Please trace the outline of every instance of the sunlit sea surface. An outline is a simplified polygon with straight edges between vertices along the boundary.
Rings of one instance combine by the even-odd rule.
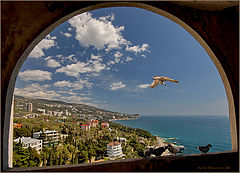
[[[182,145],[186,148],[182,154],[200,153],[198,149],[195,148],[195,146],[200,145],[205,145],[210,144],[213,146],[210,150],[210,152],[227,151],[231,150],[231,138],[230,129],[229,116],[221,116],[223,115],[215,116],[211,115],[207,116],[207,115],[202,116],[198,115],[186,116],[180,115],[168,116],[164,115],[158,116],[150,116],[144,115],[137,119],[129,120],[118,120],[114,122],[127,126],[135,128],[139,128],[144,129],[148,131],[153,135],[161,137],[170,142],[176,142],[180,145]]]

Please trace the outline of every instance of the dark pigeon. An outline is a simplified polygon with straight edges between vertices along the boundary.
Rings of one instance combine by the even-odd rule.
[[[164,147],[160,147],[156,149],[153,149],[155,150],[151,153],[154,154],[156,156],[160,156],[164,153],[163,152],[169,147],[165,146]]]
[[[184,148],[179,148],[176,146],[174,146],[170,144],[167,145],[169,146],[167,146],[169,151],[175,155],[175,157],[177,153],[182,153],[182,150],[184,150]]]
[[[153,153],[154,149],[153,148],[149,148],[143,151],[143,157],[148,158],[149,158],[152,153]]]
[[[198,146],[194,148],[198,148],[201,152],[201,154],[205,153],[205,154],[209,151],[210,147],[213,147],[211,146],[213,145],[209,144],[205,146]]]

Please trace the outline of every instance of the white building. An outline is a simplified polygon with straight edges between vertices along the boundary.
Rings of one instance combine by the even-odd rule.
[[[115,138],[118,142],[123,143],[126,145],[126,140],[127,142],[126,138],[118,137]]]
[[[40,132],[42,131],[33,133],[33,138],[40,139],[44,140],[43,141],[43,145],[47,145],[53,143],[58,144],[58,143],[60,136],[58,132],[54,130],[52,131],[46,130],[48,131]]]
[[[42,114],[45,114],[46,113],[45,109],[42,109],[38,108],[37,110],[38,112],[42,112]]]
[[[53,115],[53,111],[47,111],[47,114],[52,115]]]
[[[121,157],[123,156],[121,144],[117,141],[116,142],[112,142],[108,144],[107,145],[107,154],[110,158],[115,157]]]
[[[26,103],[26,105],[25,110],[29,112],[32,112],[32,107],[33,109],[32,103]]]
[[[14,142],[19,142],[20,139],[20,141],[23,145],[22,146],[23,148],[27,148],[29,147],[34,148],[38,151],[42,149],[42,140],[35,139],[30,137],[24,137],[20,138],[20,137],[16,139],[15,138]]]

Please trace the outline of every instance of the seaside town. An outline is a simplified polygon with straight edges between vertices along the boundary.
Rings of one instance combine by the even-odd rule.
[[[57,165],[64,165],[84,163],[91,163],[109,160],[113,160],[130,158],[149,157],[154,157],[160,155],[171,155],[170,148],[166,146],[170,144],[159,137],[154,136],[145,130],[128,127],[115,123],[114,120],[136,119],[140,116],[138,114],[132,115],[108,111],[89,106],[82,104],[75,104],[58,101],[54,101],[21,97],[15,95],[14,102],[14,125],[13,136],[14,140],[13,155],[13,161],[14,167],[37,167]],[[159,153],[159,149],[164,150]]]

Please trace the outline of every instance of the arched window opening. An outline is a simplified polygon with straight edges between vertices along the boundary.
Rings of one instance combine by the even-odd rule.
[[[57,27],[42,40],[37,45],[30,54],[20,70],[16,83],[14,95],[14,138],[13,165],[19,167],[27,167],[77,164],[129,158],[154,157],[156,153],[146,156],[145,151],[152,147],[154,151],[169,144],[176,146],[181,150],[181,154],[201,153],[195,146],[212,144],[211,152],[227,151],[231,150],[231,140],[227,100],[222,82],[216,68],[201,45],[188,33],[181,27],[162,16],[143,9],[124,7],[119,8],[115,7],[95,10],[75,16]],[[173,78],[180,81],[179,83],[166,82],[167,86],[161,84],[151,89],[152,77],[157,75]],[[31,156],[28,163],[24,163],[21,159],[22,155]],[[166,148],[164,155],[172,155],[170,148]]]
[[[18,3],[4,2],[2,22],[5,23],[3,29],[2,50],[2,83],[7,84],[2,86],[2,157],[2,170],[25,171],[33,170],[56,171],[94,171],[120,171],[153,170],[157,171],[161,170],[172,171],[186,170],[190,171],[195,170],[210,170],[214,169],[223,170],[238,170],[238,134],[237,129],[238,125],[238,110],[234,107],[239,103],[237,87],[238,77],[236,73],[238,67],[233,64],[238,64],[237,55],[238,51],[236,38],[235,36],[239,34],[236,31],[237,25],[233,23],[237,19],[236,15],[238,2],[225,2],[220,5],[213,2],[153,2],[146,2],[142,3],[134,2],[108,2],[104,3],[94,2],[58,2]],[[30,56],[41,56],[47,52],[49,47],[56,38],[49,33],[55,29],[58,25],[76,15],[96,9],[108,7],[118,7],[120,6],[139,7],[156,13],[166,17],[186,29],[203,47],[214,63],[221,77],[227,95],[231,133],[232,151],[224,152],[215,152],[208,154],[207,158],[215,160],[211,167],[200,154],[182,155],[179,157],[163,157],[151,159],[129,159],[118,161],[101,162],[96,164],[85,164],[66,166],[59,166],[36,168],[12,169],[13,128],[17,129],[23,127],[29,129],[23,133],[28,133],[31,128],[17,122],[13,125],[14,104],[14,100],[21,101],[21,97],[14,99],[14,86],[19,73],[20,69],[32,50],[36,48],[36,54]],[[30,140],[25,138],[18,138],[16,141],[18,145],[14,147],[27,153],[34,152],[35,154],[31,156],[35,161],[31,162],[31,166],[42,166],[46,163],[42,161],[46,155],[42,155],[41,161],[36,156],[41,150],[31,147],[24,151],[19,141]],[[29,88],[34,96],[33,91],[41,90],[37,95],[45,95],[45,97],[50,97],[54,95],[54,92],[45,93],[46,89],[49,89],[47,84],[42,86],[44,80],[52,76],[46,73],[41,85]],[[25,111],[31,112],[31,107],[35,109],[28,96],[28,102],[23,104],[22,107]],[[131,44],[132,47],[128,45],[128,50],[137,50],[138,48],[151,48],[150,44],[142,44],[142,47]],[[110,14],[104,16],[101,20],[107,22],[114,23],[115,18]],[[111,87],[117,87],[117,92],[130,84],[122,83],[116,84],[112,83]],[[43,138],[45,131],[52,132],[56,130],[44,130],[43,123],[40,128],[44,131],[34,133],[35,139],[39,134]],[[61,146],[59,141],[55,144],[50,141],[51,151],[57,151],[56,145]],[[143,130],[133,130],[140,133],[145,137],[152,134]],[[95,59],[93,54],[93,59],[89,56],[92,67],[96,64]],[[148,87],[150,83],[139,84],[140,89]],[[92,47],[91,44],[102,44],[85,42],[85,47]],[[40,148],[45,141],[36,139]],[[44,58],[45,61],[50,60],[49,64],[53,64],[52,57]],[[47,67],[43,70],[35,70],[41,77],[41,72],[45,70],[48,72]],[[38,118],[43,115],[36,114],[25,117],[33,117]],[[108,47],[104,44],[106,52],[116,47]],[[6,9],[14,11],[10,18]],[[7,23],[13,23],[13,21],[19,21],[13,27]],[[50,121],[44,114],[41,120]],[[71,156],[71,161],[77,159],[75,149],[75,157]],[[19,12],[21,8],[28,9],[23,13]],[[125,31],[125,28],[119,27],[119,32]],[[228,26],[224,29],[231,32],[226,32],[220,26]],[[125,39],[131,43],[130,39],[123,34]],[[88,79],[98,74],[92,74],[85,79]],[[31,142],[23,146],[34,146]],[[39,43],[44,38],[46,44]],[[39,113],[43,113],[44,108],[40,108]],[[199,161],[203,164],[200,166],[195,164]],[[228,20],[230,16],[236,17],[232,20]],[[41,9],[41,16],[36,10]],[[221,43],[220,35],[225,41]],[[67,38],[69,34],[62,32]],[[114,141],[120,140],[118,135]],[[155,135],[154,131],[146,129]],[[93,104],[98,104],[102,102],[97,101]],[[62,94],[67,92],[61,89]],[[104,127],[109,126],[103,122]],[[200,22],[207,22],[206,25]],[[114,126],[110,121],[109,125]],[[41,162],[40,165],[34,162]],[[206,20],[206,16],[211,17]],[[221,29],[216,31],[216,27]],[[136,119],[136,115],[131,117]],[[175,145],[179,142],[175,140]],[[180,164],[183,160],[185,164]],[[86,125],[83,130],[88,128]],[[30,134],[33,136],[33,130]],[[59,132],[56,137],[59,138]],[[31,73],[30,77],[35,73]],[[161,133],[161,137],[165,136]],[[71,145],[68,149],[72,149]],[[117,65],[111,62],[112,65]],[[63,135],[63,138],[68,137]],[[119,88],[120,85],[124,86]]]

